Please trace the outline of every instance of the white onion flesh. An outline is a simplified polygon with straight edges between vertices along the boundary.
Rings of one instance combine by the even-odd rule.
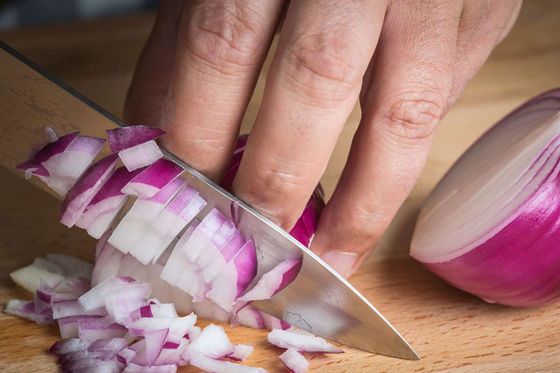
[[[283,364],[293,373],[303,373],[307,371],[309,367],[309,363],[301,353],[294,349],[290,348],[283,352],[279,357]]]

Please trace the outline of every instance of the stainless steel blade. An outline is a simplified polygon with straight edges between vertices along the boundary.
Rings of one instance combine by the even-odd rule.
[[[210,207],[216,207],[231,218],[231,209],[235,203],[238,216],[239,228],[248,238],[252,238],[257,246],[258,262],[257,278],[285,259],[303,256],[302,268],[295,282],[268,301],[255,302],[254,305],[292,324],[316,334],[362,350],[405,359],[419,359],[417,355],[404,339],[391,325],[360,293],[319,258],[287,233],[257,211],[218,186],[194,169],[168,152],[163,153],[186,170],[184,176],[189,185],[197,190],[208,202]],[[14,123],[20,125],[12,131],[12,138],[2,138],[4,144],[7,139],[24,147],[27,140],[18,138],[22,126],[28,129],[27,133],[36,133],[48,123],[58,128],[80,130],[87,134],[97,134],[116,125],[123,126],[123,123],[66,85],[47,75],[16,52],[0,42],[0,99],[6,99],[10,104],[0,105],[0,109],[5,109],[1,119],[3,128],[12,128]],[[2,154],[3,163],[14,156]]]

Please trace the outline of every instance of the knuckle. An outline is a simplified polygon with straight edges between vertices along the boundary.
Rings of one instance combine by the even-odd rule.
[[[190,52],[211,67],[224,73],[228,73],[236,71],[240,68],[254,66],[259,63],[264,42],[263,33],[259,31],[259,21],[253,14],[249,14],[238,8],[232,3],[227,2],[218,6],[202,5],[192,15],[187,26],[187,41],[186,45]]]
[[[292,79],[290,86],[300,94],[308,98],[329,102],[346,100],[359,86],[361,80],[359,64],[359,54],[348,40],[353,40],[342,33],[320,33],[299,38],[288,51],[288,76]]]
[[[387,129],[390,134],[401,140],[420,141],[430,139],[433,135],[439,121],[444,111],[444,105],[442,99],[417,98],[420,97],[434,97],[435,95],[422,93],[420,94],[407,95],[390,103],[387,107],[384,116],[388,124]]]
[[[285,196],[283,197],[291,196],[301,190],[302,184],[304,178],[283,170],[272,168],[264,169],[255,172],[253,176],[255,185],[256,185],[255,192],[261,192],[266,189],[266,193],[272,196]]]

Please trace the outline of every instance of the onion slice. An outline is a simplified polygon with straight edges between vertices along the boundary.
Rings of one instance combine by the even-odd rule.
[[[92,165],[76,183],[68,193],[62,205],[63,212],[61,218],[61,223],[71,228],[77,221],[91,200],[110,176],[117,164],[118,160],[117,155],[109,155]]]
[[[122,188],[122,192],[129,195],[134,195],[146,199],[153,197],[167,185],[177,178],[183,171],[182,167],[166,159],[160,159],[144,169]]]

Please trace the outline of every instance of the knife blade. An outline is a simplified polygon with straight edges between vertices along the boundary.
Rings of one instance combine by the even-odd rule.
[[[215,184],[189,165],[163,149],[164,156],[185,168],[184,176],[188,184],[195,189],[207,200],[210,207],[215,207],[230,218],[232,202],[237,204],[238,228],[249,238],[253,239],[257,247],[258,265],[257,278],[285,259],[302,256],[302,266],[296,280],[270,300],[253,302],[254,306],[291,324],[337,342],[366,351],[398,358],[415,360],[420,358],[408,343],[374,306],[349,283],[316,255],[256,210]],[[103,136],[104,130],[125,124],[91,101],[55,78],[47,74],[23,56],[0,41],[0,109],[3,113],[0,155],[4,164],[9,167],[26,158],[24,150],[39,142],[39,134],[46,124],[65,131],[82,130],[89,135]]]

